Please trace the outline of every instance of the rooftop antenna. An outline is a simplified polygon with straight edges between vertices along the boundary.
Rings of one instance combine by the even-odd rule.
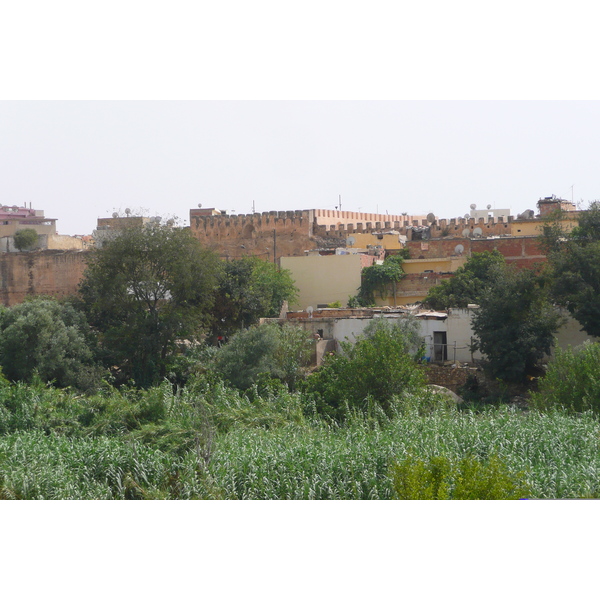
[[[252,206],[252,213],[255,214],[255,202],[253,199]]]
[[[339,209],[341,212],[342,208],[341,195],[339,195]]]

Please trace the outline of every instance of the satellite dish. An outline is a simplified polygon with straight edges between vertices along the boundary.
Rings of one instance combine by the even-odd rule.
[[[462,254],[464,251],[464,247],[462,244],[458,244],[455,248],[454,250],[456,255],[462,255]]]
[[[127,208],[126,207],[125,211],[124,211],[127,216],[129,216],[131,212],[131,209]]]
[[[198,208],[201,208],[202,207],[202,203],[199,203],[198,206]]]
[[[473,235],[476,237],[481,237],[483,232],[481,228],[480,227],[476,227],[473,231]]]
[[[474,203],[470,205],[471,210],[475,210],[476,208],[476,204]]]
[[[312,306],[308,306],[306,310],[306,311],[311,318],[314,310]]]
[[[161,216],[157,216],[154,218],[155,222],[160,223],[162,219],[162,217]]]
[[[174,219],[168,219],[167,221],[167,225],[169,226],[173,226],[174,222]]]
[[[356,239],[352,236],[349,236],[346,241],[348,245],[352,246],[356,243]]]
[[[465,220],[466,219],[469,219],[470,217],[470,216],[468,213],[464,215]]]
[[[464,228],[462,232],[462,237],[468,237],[470,234],[470,230],[468,228]]]
[[[117,217],[118,219],[118,214],[117,212],[113,212],[112,214],[112,218],[116,219]]]
[[[427,220],[429,223],[433,223],[435,220],[435,215],[433,213],[429,213],[427,216]]]
[[[488,203],[487,208],[489,211],[492,207],[492,205],[490,204],[489,205]]]

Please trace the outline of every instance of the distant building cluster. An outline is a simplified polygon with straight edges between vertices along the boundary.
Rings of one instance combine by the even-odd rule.
[[[330,351],[333,341],[358,332],[375,316],[388,316],[403,312],[416,314],[430,343],[428,351],[431,359],[463,361],[472,358],[469,351],[470,335],[468,312],[451,314],[419,312],[418,306],[432,287],[449,278],[475,253],[496,249],[510,262],[521,268],[529,268],[547,260],[538,239],[547,216],[560,209],[562,227],[567,231],[577,224],[579,213],[573,203],[554,196],[539,198],[536,214],[531,208],[515,216],[507,209],[478,208],[474,203],[464,216],[447,219],[433,215],[384,214],[320,209],[268,212],[237,215],[215,208],[194,208],[190,210],[190,231],[202,244],[216,252],[225,261],[254,255],[289,270],[299,290],[298,300],[288,311],[290,321],[302,324],[322,339],[318,346],[322,352]],[[0,301],[6,305],[16,304],[29,295],[44,294],[60,297],[75,294],[85,268],[86,250],[93,246],[100,247],[129,226],[147,226],[161,221],[160,217],[140,217],[126,210],[124,215],[115,214],[110,218],[98,218],[96,229],[89,236],[61,236],[56,233],[56,219],[45,217],[43,211],[25,207],[1,206],[0,211]],[[376,296],[376,308],[356,310],[326,308],[333,305],[344,307],[360,288],[362,269],[401,251],[408,254],[403,263],[405,277],[383,298]],[[33,229],[37,235],[35,245],[24,252],[15,246],[15,234],[22,229]],[[172,220],[164,225],[175,226]]]

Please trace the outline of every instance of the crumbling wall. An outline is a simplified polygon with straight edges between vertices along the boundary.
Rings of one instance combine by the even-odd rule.
[[[29,295],[48,295],[56,297],[62,297],[75,294],[85,269],[85,262],[86,252],[78,251],[45,250],[39,251],[0,254],[0,302],[6,306],[12,306],[21,302]]]
[[[429,385],[439,385],[447,388],[458,394],[460,389],[465,384],[469,375],[477,373],[477,369],[473,367],[453,366],[428,365],[425,370],[425,374]]]

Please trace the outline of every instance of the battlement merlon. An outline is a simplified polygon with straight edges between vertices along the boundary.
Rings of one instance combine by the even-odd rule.
[[[229,235],[246,237],[251,234],[262,232],[271,234],[273,230],[283,233],[302,233],[308,236],[312,236],[314,221],[314,210],[276,211],[235,215],[231,214],[206,214],[206,209],[190,209],[190,229],[200,235],[207,235],[211,236],[227,229]]]
[[[300,235],[309,238],[316,236],[342,238],[347,234],[360,233],[382,234],[393,233],[413,239],[413,231],[427,230],[429,239],[448,237],[488,237],[513,235],[512,226],[521,222],[540,223],[541,219],[537,217],[520,218],[509,215],[491,217],[475,216],[446,219],[416,218],[412,215],[381,215],[348,211],[333,211],[322,209],[310,209],[290,211],[271,211],[267,212],[235,215],[212,209],[190,209],[190,229],[200,238],[241,238],[245,239],[273,235],[273,229],[278,234]],[[359,216],[368,217],[363,220],[349,220]]]

